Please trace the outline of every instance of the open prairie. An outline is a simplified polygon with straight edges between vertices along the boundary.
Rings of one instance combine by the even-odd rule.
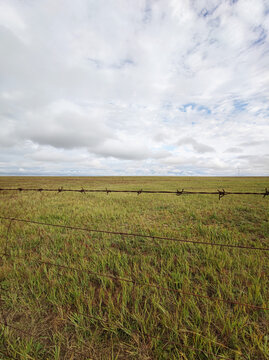
[[[141,234],[137,236],[92,232],[0,219],[0,292],[0,359],[189,359],[238,359],[261,360],[269,358],[269,264],[268,251],[243,248],[213,246],[197,242],[217,243],[250,247],[269,248],[269,196],[241,195],[228,195],[219,200],[217,195],[189,195],[113,193],[96,193],[0,191],[0,216],[31,220],[39,222],[118,232]],[[216,190],[262,192],[269,184],[269,178],[161,177],[0,177],[0,188],[59,188],[70,189],[183,190],[212,191]],[[158,236],[190,241],[194,243],[158,239]]]

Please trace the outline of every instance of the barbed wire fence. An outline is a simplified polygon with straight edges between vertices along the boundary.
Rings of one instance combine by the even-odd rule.
[[[37,221],[29,219],[23,219],[12,217],[0,216],[0,219],[8,221],[7,231],[5,245],[5,251],[1,255],[6,257],[10,257],[8,250],[8,240],[11,227],[13,222],[21,222],[33,225],[54,227],[77,231],[93,232],[111,235],[119,235],[125,237],[138,237],[148,239],[170,241],[189,244],[207,246],[214,246],[252,251],[269,251],[269,247],[261,247],[247,246],[239,244],[235,244],[218,243],[190,240],[143,234],[107,230],[91,229],[83,227],[49,223]],[[154,289],[165,292],[176,293],[185,298],[191,296],[197,298],[209,300],[213,302],[223,303],[259,311],[269,311],[269,306],[262,306],[229,299],[208,296],[203,294],[183,291],[184,290],[168,287],[164,287],[157,284],[141,282],[137,279],[133,278],[124,278],[109,274],[99,273],[86,269],[69,266],[65,264],[60,264],[40,259],[42,260],[33,260],[33,262],[46,266],[77,272],[86,272],[98,278],[106,278],[116,282],[126,282],[131,284],[135,287],[145,287]],[[184,189],[175,191],[139,190],[120,190],[98,189],[65,189],[61,187],[57,189],[39,188],[0,188],[0,191],[19,191],[54,192],[58,193],[65,192],[90,193],[96,192],[109,194],[112,193],[135,193],[139,195],[143,193],[148,194],[173,194],[178,196],[183,195],[193,195],[197,194],[202,195],[218,195],[220,199],[227,195],[257,195],[265,197],[269,195],[267,187],[264,192],[229,192],[224,190],[218,190],[214,192],[198,191],[184,191]],[[19,328],[9,323],[5,320],[0,322],[4,326],[23,333],[32,338],[36,338],[36,335]],[[192,350],[209,354],[222,359],[223,355],[214,354],[185,344],[183,346]],[[79,313],[82,315],[102,322],[107,320],[97,318],[89,314]],[[166,340],[166,343],[176,346],[182,346],[182,344]],[[144,334],[150,339],[155,339],[159,340],[161,338],[147,334]],[[239,351],[229,348],[229,350],[237,353],[237,355],[242,356]],[[75,353],[83,355],[81,352],[74,349]],[[21,256],[12,256],[15,258],[25,258]]]
[[[141,189],[137,190],[127,190],[103,189],[83,189],[85,188],[77,189],[64,189],[63,187],[55,188],[24,188],[18,187],[20,188],[0,188],[0,191],[7,191],[30,192],[54,192],[59,193],[66,192],[89,193],[106,193],[107,195],[111,193],[133,193],[138,195],[143,194],[158,194],[175,195],[179,196],[184,194],[185,195],[219,195],[219,200],[225,196],[230,195],[256,195],[265,197],[269,195],[269,192],[267,188],[262,192],[249,192],[227,191],[223,190],[225,189],[214,191],[187,191],[183,189],[174,191],[164,190],[145,190]]]

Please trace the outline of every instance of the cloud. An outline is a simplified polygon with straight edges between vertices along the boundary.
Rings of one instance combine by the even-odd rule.
[[[268,152],[269,85],[269,5],[262,0],[215,1],[211,0],[187,1],[167,0],[149,1],[101,0],[97,2],[64,0],[43,2],[35,1],[2,0],[0,6],[0,42],[1,46],[0,69],[1,82],[0,87],[0,174],[17,174],[91,174],[103,172],[103,174],[208,174],[235,174],[239,166],[242,174],[264,175],[269,173],[268,163],[260,159]]]
[[[255,174],[256,171],[256,173],[261,171],[261,169],[269,169],[269,154],[266,154],[262,155],[244,155],[238,156],[238,159],[240,159],[241,163],[240,169],[241,168],[245,171],[251,172]],[[269,172],[265,173],[268,177]]]
[[[96,155],[100,155],[104,157],[111,157],[119,159],[132,160],[141,160],[146,159],[150,157],[150,150],[144,144],[118,140],[120,139],[114,140],[115,139],[107,141],[103,144],[92,150]]]
[[[266,145],[269,143],[266,141],[262,140],[256,141],[258,140],[253,140],[255,141],[244,142],[243,141],[240,145],[244,147],[248,147],[259,146]]]
[[[100,117],[104,114],[104,110],[98,108],[92,109],[89,113],[78,106],[65,101],[60,101],[36,112],[29,112],[23,122],[19,124],[16,130],[16,135],[26,140],[28,139],[40,145],[50,145],[56,148],[63,148],[67,149],[79,147],[95,146],[103,142],[108,138],[113,137],[111,130],[105,125],[104,121],[100,121]]]
[[[195,139],[186,137],[181,139],[177,142],[177,145],[181,146],[184,145],[192,145],[194,151],[198,152],[199,153],[213,152],[215,151],[213,147],[197,142]]]
[[[16,8],[11,5],[10,3],[6,2],[1,2],[0,5],[0,25],[12,32],[16,36],[22,40],[23,38],[22,34],[24,33],[26,29],[26,25]]]
[[[227,149],[224,151],[227,153],[239,153],[243,152],[243,149],[236,147],[231,147]]]

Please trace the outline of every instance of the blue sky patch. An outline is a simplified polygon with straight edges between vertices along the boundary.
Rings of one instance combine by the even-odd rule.
[[[187,112],[188,109],[194,110],[194,109],[200,112],[202,112],[206,114],[211,114],[211,110],[207,107],[203,105],[199,105],[195,103],[187,103],[180,107],[179,110],[183,112]]]
[[[252,44],[252,46],[255,46],[263,44],[265,42],[267,35],[267,33],[265,29],[260,25],[261,26],[258,26],[254,28],[254,32],[257,34],[257,38]]]
[[[246,110],[248,105],[248,103],[242,100],[234,100],[233,104],[234,108],[234,111],[237,112],[241,112]]]

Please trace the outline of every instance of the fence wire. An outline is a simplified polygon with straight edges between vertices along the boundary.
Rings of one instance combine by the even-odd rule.
[[[205,299],[215,302],[225,303],[231,305],[237,305],[243,307],[251,308],[257,310],[263,310],[268,311],[269,307],[265,307],[249,303],[245,303],[238,301],[216,297],[209,296],[192,292],[181,290],[183,289],[176,289],[168,287],[161,286],[153,283],[142,282],[134,278],[125,278],[117,276],[110,274],[99,273],[88,269],[83,269],[70,266],[62,264],[54,263],[49,261],[39,260],[32,260],[32,263],[38,263],[38,264],[50,266],[75,272],[85,273],[85,272],[91,275],[102,278],[106,278],[111,280],[115,282],[125,282],[131,284],[135,287],[144,287],[151,288],[167,292],[181,294],[183,298],[190,296],[198,298]],[[24,259],[24,256],[14,256],[14,258],[19,259]],[[7,254],[1,253],[0,254],[4,256]]]
[[[120,277],[110,274],[97,273],[90,270],[77,268],[61,264],[54,263],[49,261],[37,260],[33,260],[33,262],[48,266],[79,272],[86,272],[94,276],[101,278],[107,278],[116,282],[125,282],[130,283],[134,286],[151,288],[167,292],[177,293],[181,294],[183,298],[190,296],[203,299],[207,299],[213,302],[225,303],[254,309],[268,311],[269,307],[265,307],[233,300],[213,297],[197,293],[182,291],[184,290],[161,286],[156,284],[141,282],[133,278],[129,279]],[[189,240],[151,235],[146,235],[134,233],[129,233],[118,231],[100,230],[81,227],[49,223],[11,217],[0,216],[1,219],[10,221],[8,227],[5,247],[5,251],[2,255],[7,256],[8,234],[13,221],[22,222],[36,225],[56,227],[65,229],[116,235],[145,238],[156,240],[162,240],[201,245],[214,246],[252,250],[269,251],[268,247],[253,247],[249,246],[207,242],[201,241]],[[98,189],[65,189],[61,187],[57,189],[41,188],[0,188],[0,192],[5,191],[55,192],[57,193],[66,192],[89,193],[120,193],[135,193],[139,195],[143,193],[148,194],[173,194],[179,196],[184,194],[189,195],[218,195],[219,199],[227,195],[261,195],[265,197],[269,195],[267,187],[264,192],[228,192],[223,189],[212,192],[202,191],[185,191],[184,189],[175,191],[139,190],[120,190]],[[5,320],[4,322],[0,321],[0,324],[22,333],[33,338],[40,340],[36,335],[10,324]],[[185,344],[183,346],[192,350],[201,352],[212,355],[219,358],[223,358],[223,356],[207,352]],[[106,320],[100,319],[91,315],[83,313],[78,314],[97,320],[106,322]],[[154,339],[161,340],[156,336],[145,334],[139,334],[146,336],[150,340]],[[166,344],[183,347],[178,343],[165,340]],[[71,349],[77,354],[86,355],[74,349]],[[228,350],[235,351],[233,349],[226,347]],[[136,332],[130,335],[139,335]],[[238,351],[238,355],[241,355]]]
[[[228,299],[228,300],[190,292],[184,291],[180,289],[176,289],[165,287],[155,284],[150,283],[142,282],[134,278],[132,279],[119,277],[111,274],[106,274],[94,272],[90,270],[71,267],[70,266],[58,264],[47,261],[35,260],[35,262],[46,265],[65,269],[80,272],[86,272],[92,275],[103,278],[108,278],[113,281],[117,281],[131,283],[137,287],[145,287],[157,289],[162,291],[182,294],[184,296],[191,296],[204,299],[207,299],[214,302],[219,302],[247,307],[259,310],[269,310],[269,307],[264,307],[252,304],[246,303],[241,302]]]
[[[0,219],[5,220],[21,222],[37,225],[47,226],[67,229],[70,230],[90,232],[106,234],[114,235],[118,235],[126,237],[134,237],[145,238],[155,240],[160,240],[192,244],[210,246],[216,246],[221,247],[242,249],[251,250],[265,251],[269,251],[269,247],[260,247],[248,246],[237,244],[237,245],[221,243],[207,242],[195,240],[191,240],[174,238],[157,236],[153,235],[149,235],[133,233],[129,233],[116,231],[102,230],[73,226],[57,224],[48,223],[25,219],[20,219],[20,218],[0,216]]]
[[[174,191],[164,190],[145,190],[141,189],[137,190],[126,190],[102,189],[83,189],[85,188],[77,189],[64,189],[63,187],[55,188],[24,188],[18,187],[20,188],[0,188],[0,191],[16,191],[20,192],[24,191],[37,192],[58,192],[56,193],[67,192],[90,193],[106,193],[107,195],[111,193],[136,193],[137,195],[144,194],[168,194],[166,195],[173,194],[179,196],[184,194],[187,195],[218,195],[220,199],[227,195],[259,195],[265,197],[269,195],[269,192],[267,188],[262,192],[247,192],[225,191],[224,189],[215,191],[187,191],[183,189]]]

